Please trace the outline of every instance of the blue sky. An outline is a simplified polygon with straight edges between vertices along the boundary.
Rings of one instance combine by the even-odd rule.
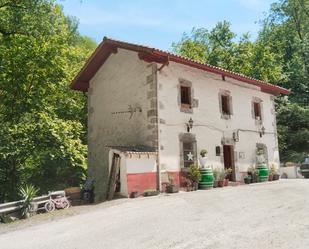
[[[170,49],[171,45],[173,41],[179,41],[182,36],[183,32],[190,32],[193,27],[204,27],[210,30],[218,21],[227,20],[232,23],[232,30],[238,34],[249,32],[254,40],[260,27],[257,22],[263,18],[270,6],[275,0],[167,0],[158,0],[154,1],[146,0],[72,0],[58,0],[66,14],[77,17],[79,21],[79,30],[81,34],[89,36],[100,42],[104,36],[108,37],[150,46],[166,50]]]

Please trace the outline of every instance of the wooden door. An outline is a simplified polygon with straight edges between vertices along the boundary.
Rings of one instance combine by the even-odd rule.
[[[235,181],[235,170],[234,153],[234,149],[232,145],[224,145],[223,148],[224,164],[224,168],[227,169],[232,169],[232,172],[229,177],[229,180],[234,181]]]
[[[120,191],[120,157],[119,155],[114,153],[112,161],[112,163],[110,171],[108,187],[107,198],[107,200],[109,200],[113,199],[115,192]]]

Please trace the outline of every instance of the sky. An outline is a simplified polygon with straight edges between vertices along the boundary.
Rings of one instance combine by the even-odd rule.
[[[189,33],[193,27],[203,27],[211,30],[215,26],[217,22],[225,20],[231,22],[233,31],[239,35],[246,32],[250,33],[252,39],[255,39],[260,28],[258,21],[262,19],[269,10],[270,6],[275,0],[157,0],[155,1],[147,0],[57,0],[63,6],[63,10],[66,15],[75,16],[79,21],[79,31],[82,35],[86,35],[94,39],[99,43],[105,36],[116,39],[150,46],[166,50],[170,50],[172,42],[176,42],[180,40],[184,32]]]

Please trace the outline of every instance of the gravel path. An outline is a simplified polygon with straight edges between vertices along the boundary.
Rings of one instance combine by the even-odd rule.
[[[89,213],[83,206],[83,211],[72,216],[30,226],[25,226],[0,235],[0,248],[10,249],[37,248],[82,248],[99,249],[103,248],[112,249],[116,248],[135,249],[143,248],[148,249],[183,248],[208,248],[262,249],[275,248],[285,249],[296,248],[309,248],[309,180],[298,179],[296,180],[281,180],[276,182],[264,183],[204,191],[191,192],[145,198],[118,200],[89,207]]]

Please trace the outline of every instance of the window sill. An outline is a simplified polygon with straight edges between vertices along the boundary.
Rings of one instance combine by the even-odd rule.
[[[190,105],[181,105],[180,111],[182,112],[189,113],[193,113],[193,110]]]
[[[221,118],[224,119],[228,120],[231,119],[231,114],[221,114]]]
[[[261,125],[263,123],[261,119],[255,119],[255,125]]]

